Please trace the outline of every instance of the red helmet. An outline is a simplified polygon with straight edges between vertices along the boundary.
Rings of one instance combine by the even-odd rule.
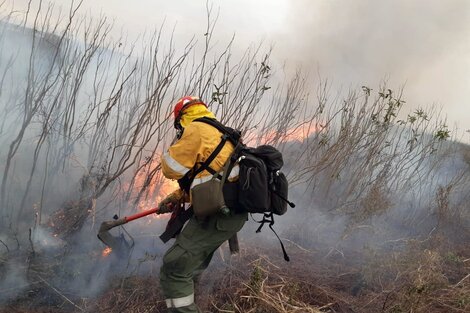
[[[177,101],[174,108],[174,118],[177,119],[182,116],[182,111],[187,108],[193,105],[200,104],[201,104],[207,107],[207,106],[199,97],[193,96],[185,96]]]

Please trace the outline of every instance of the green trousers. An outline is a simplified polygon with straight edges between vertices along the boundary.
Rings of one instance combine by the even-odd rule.
[[[174,244],[166,253],[163,258],[163,263],[160,273],[160,282],[169,312],[174,313],[194,313],[201,312],[194,302],[194,279],[206,269],[210,262],[214,253],[219,246],[242,228],[247,218],[247,213],[242,214],[233,214],[227,215],[219,214],[203,219],[199,219],[193,216],[182,231],[178,236]]]

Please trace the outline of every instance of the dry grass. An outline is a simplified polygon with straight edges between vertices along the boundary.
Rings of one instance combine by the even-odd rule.
[[[315,277],[309,273],[292,269],[288,270],[290,275],[285,274],[283,264],[275,265],[266,256],[259,257],[258,253],[244,257],[232,268],[226,270],[218,276],[223,278],[218,282],[215,288],[218,292],[212,293],[206,301],[206,307],[216,312],[277,312],[282,313],[293,312],[330,312],[330,307],[338,306],[333,299],[333,292],[329,292],[315,283]],[[256,256],[260,258],[245,264],[243,263]]]
[[[130,277],[126,278],[115,280],[107,291],[98,299],[89,303],[89,311],[94,312],[114,312],[133,313],[156,312],[163,312],[166,307],[164,301],[163,296],[161,295],[158,281],[158,277],[149,277],[145,278],[141,277]]]
[[[470,294],[470,285],[467,281],[470,267],[463,262],[464,258],[453,253],[445,253],[439,250],[421,249],[415,245],[411,245],[408,250],[400,253],[390,253],[375,257],[374,262],[366,265],[363,272],[365,283],[370,292],[371,299],[363,308],[375,308],[374,312],[467,312],[470,308],[470,304],[464,294]],[[465,253],[468,257],[468,249]]]
[[[470,308],[470,251],[466,245],[451,245],[438,235],[425,241],[410,240],[404,250],[369,251],[369,256],[361,262],[359,257],[363,251],[343,250],[342,254],[327,255],[327,251],[311,252],[297,245],[287,242],[292,262],[286,263],[276,249],[259,249],[242,242],[241,255],[229,258],[217,258],[202,278],[196,290],[197,302],[205,312],[262,313],[318,312],[340,313],[385,312],[389,313],[408,312],[422,313],[433,312],[468,312]],[[35,292],[3,307],[3,312],[58,312],[165,312],[164,299],[160,292],[158,276],[144,276],[118,277],[111,281],[107,290],[96,298],[84,299],[68,294],[61,295],[43,283],[36,286]],[[37,264],[33,274],[42,275]],[[51,277],[44,276],[45,280],[51,279],[55,274],[48,273]],[[65,295],[72,302],[66,302]]]

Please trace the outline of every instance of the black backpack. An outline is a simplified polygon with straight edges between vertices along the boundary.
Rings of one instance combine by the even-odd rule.
[[[206,161],[198,166],[196,170],[182,179],[180,183],[185,180],[184,188],[188,189],[195,175],[203,170],[207,170],[214,175],[215,171],[209,166],[211,162],[220,151],[224,144],[228,139],[235,146],[235,150],[231,157],[231,161],[228,170],[228,176],[236,163],[238,163],[239,169],[239,180],[235,183],[231,183],[227,182],[224,186],[224,196],[227,206],[237,212],[260,213],[264,214],[262,220],[257,222],[261,224],[256,232],[260,232],[264,224],[268,224],[279,240],[282,248],[285,260],[289,262],[289,258],[286,252],[283,244],[279,237],[272,227],[274,224],[274,214],[279,215],[283,215],[287,210],[287,204],[293,208],[296,205],[288,200],[288,182],[284,174],[280,171],[284,163],[282,153],[272,146],[268,145],[264,145],[254,148],[248,147],[242,143],[240,139],[241,135],[240,131],[227,127],[214,119],[205,117],[194,120],[208,124],[216,128],[223,134],[222,139],[220,144]]]
[[[288,182],[285,176],[281,171],[283,164],[282,154],[274,147],[267,145],[263,145],[256,148],[251,148],[245,147],[238,152],[239,178],[238,184],[239,194],[239,206],[249,213],[272,213],[278,215],[283,215],[287,210],[288,202],[292,207],[296,206],[287,200],[288,194]]]

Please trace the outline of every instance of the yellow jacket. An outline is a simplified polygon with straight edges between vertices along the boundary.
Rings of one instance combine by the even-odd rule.
[[[212,118],[215,116],[203,105],[195,105],[186,109],[181,119],[181,123],[184,128],[183,135],[176,143],[169,147],[168,151],[162,156],[162,172],[164,176],[170,179],[180,179],[197,163],[202,163],[209,157],[221,141],[222,133],[212,126],[201,122],[194,122],[195,119],[206,116]],[[227,141],[222,149],[209,166],[216,171],[221,170],[232,153],[234,149],[233,144]],[[208,171],[204,170],[196,176],[190,188],[209,180],[213,176]],[[229,180],[233,180],[238,177],[239,168],[237,164],[232,170],[228,178]]]

